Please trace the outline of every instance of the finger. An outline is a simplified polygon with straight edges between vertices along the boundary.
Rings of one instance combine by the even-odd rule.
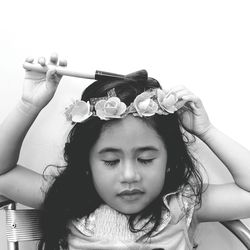
[[[46,61],[44,57],[40,57],[38,60],[38,62],[41,66],[45,66],[46,65]]]
[[[182,100],[190,101],[195,102],[199,99],[198,97],[192,94],[189,94],[182,96]]]
[[[190,103],[190,105],[194,110],[196,108],[195,103],[191,102],[193,103]]]
[[[177,85],[179,86],[175,86],[168,91],[167,93],[169,93],[174,94],[177,100],[181,100],[182,98],[182,96],[187,95],[193,95],[193,93],[183,85]]]
[[[60,83],[59,82],[62,77],[62,75],[57,74],[55,67],[54,69],[51,69],[47,71],[46,75],[46,79],[51,82],[51,81],[56,83]]]
[[[187,101],[182,100],[180,101],[178,101],[175,105],[175,106],[177,109],[178,110],[184,106],[186,102]]]
[[[192,95],[186,95],[182,97],[182,100],[187,101],[185,102],[191,102],[195,104],[196,105],[191,105],[191,103],[190,103],[191,107],[198,108],[202,107],[202,103],[200,99],[201,98],[196,97],[198,96]]]
[[[49,80],[50,80],[53,79],[51,80],[55,79],[56,75],[56,69],[49,69],[46,74],[46,78]]]
[[[52,53],[50,57],[50,64],[52,64],[56,65],[58,61],[58,54],[56,53]]]
[[[67,65],[67,60],[60,60],[59,62],[59,66],[66,67]]]
[[[33,57],[28,57],[24,60],[29,63],[33,63],[34,59]]]
[[[193,109],[191,107],[184,104],[182,107],[177,110],[178,115],[180,115],[188,111],[189,112],[194,113]]]
[[[187,89],[184,85],[177,85],[173,87],[168,90],[168,92],[176,92],[176,93],[182,90]]]
[[[189,96],[194,95],[190,90],[186,89],[181,89],[183,90],[180,90],[176,92],[175,93],[175,94],[178,99],[182,99],[183,96]]]

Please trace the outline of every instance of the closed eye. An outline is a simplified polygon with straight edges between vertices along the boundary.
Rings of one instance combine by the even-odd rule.
[[[149,159],[144,159],[138,158],[138,162],[139,162],[146,165],[147,164],[148,164],[152,163],[155,158]]]
[[[120,162],[120,160],[116,159],[118,160],[108,160],[110,161],[106,160],[103,160],[104,164],[108,166],[114,166]]]

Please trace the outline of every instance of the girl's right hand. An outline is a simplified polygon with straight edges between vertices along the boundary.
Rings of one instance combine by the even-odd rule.
[[[57,73],[56,72],[55,68],[51,67],[46,73],[37,72],[35,71],[25,70],[25,75],[23,87],[22,102],[26,105],[39,110],[39,111],[47,105],[54,95],[62,76]],[[58,62],[58,58],[57,54],[52,54],[47,65],[44,57],[39,58],[38,61],[39,66],[46,67],[48,65],[56,67]],[[63,67],[67,66],[67,60],[60,60],[58,65]],[[30,63],[34,63],[34,58],[26,58],[26,62]]]

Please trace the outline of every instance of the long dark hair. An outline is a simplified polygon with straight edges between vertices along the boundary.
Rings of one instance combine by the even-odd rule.
[[[46,194],[43,206],[42,228],[44,233],[44,238],[39,245],[39,250],[54,250],[62,248],[67,250],[68,223],[73,220],[84,216],[88,216],[100,206],[103,202],[94,188],[89,161],[89,152],[99,137],[104,125],[111,121],[103,121],[96,117],[90,117],[87,121],[75,124],[69,134],[65,146],[64,152],[65,166],[59,168],[59,173],[54,180]],[[128,221],[131,231],[134,232],[144,229],[135,229],[135,218],[148,218],[148,222],[153,222],[153,228],[144,235],[150,236],[157,228],[160,223],[161,213],[163,206],[162,195],[179,190],[183,186],[190,185],[193,189],[197,203],[201,203],[202,183],[202,179],[197,167],[196,161],[193,156],[189,152],[187,146],[190,142],[180,128],[180,123],[178,119],[177,113],[166,116],[158,115],[142,119],[154,128],[161,137],[166,147],[168,154],[167,169],[165,179],[165,183],[161,193],[150,205],[138,214],[130,216]],[[104,97],[110,89],[115,88],[116,93],[119,98],[128,105],[134,101],[135,97],[146,90],[153,88],[162,88],[156,79],[148,78],[146,71],[142,71],[134,75],[131,75],[128,79],[116,80],[100,80],[96,81],[86,88],[83,93],[81,99],[87,101],[95,97]]]

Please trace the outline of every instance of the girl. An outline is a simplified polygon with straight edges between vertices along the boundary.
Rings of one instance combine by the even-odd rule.
[[[195,248],[193,237],[197,223],[208,221],[219,221],[246,218],[250,216],[250,153],[218,130],[210,121],[200,99],[184,87],[179,86],[163,92],[159,83],[154,78],[148,78],[146,72],[142,71],[129,75],[124,79],[114,79],[98,80],[84,90],[81,100],[74,103],[66,110],[66,116],[74,125],[68,137],[64,150],[65,166],[58,168],[58,175],[52,177],[36,173],[17,164],[20,149],[25,135],[40,112],[51,100],[61,79],[53,68],[45,74],[26,70],[22,99],[1,125],[0,144],[0,191],[2,195],[28,206],[41,209],[43,213],[42,225],[44,232],[44,240],[40,242],[39,249],[51,250],[58,249],[175,249],[182,250]],[[228,169],[234,178],[234,183],[219,185],[203,184],[198,163],[188,149],[189,138],[185,131],[201,139],[215,153]],[[58,57],[54,54],[50,59],[50,64],[57,65]],[[41,66],[46,67],[45,59],[41,57],[38,61]],[[60,61],[59,66],[66,66],[66,61]],[[33,63],[33,59],[27,59],[27,62]]]

